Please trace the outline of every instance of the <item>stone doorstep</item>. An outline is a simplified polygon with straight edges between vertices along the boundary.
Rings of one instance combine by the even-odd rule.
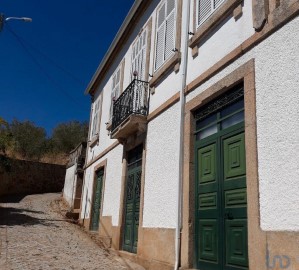
[[[154,259],[148,260],[139,256],[136,254],[121,250],[114,250],[110,249],[111,253],[113,253],[118,257],[120,257],[124,259],[128,262],[129,261],[135,263],[140,267],[141,264],[143,266],[140,268],[131,268],[133,269],[140,270],[138,269],[146,270],[144,269],[151,270],[173,270],[174,266],[172,265],[167,264],[163,262],[155,260]]]

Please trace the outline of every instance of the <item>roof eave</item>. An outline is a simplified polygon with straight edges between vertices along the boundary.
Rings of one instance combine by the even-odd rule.
[[[140,6],[142,2],[147,1],[145,0],[135,0],[135,1],[128,13],[128,14],[125,19],[117,33],[111,44],[108,49],[108,50],[104,56],[97,69],[89,83],[84,93],[85,95],[89,94],[92,95],[95,89],[93,89],[94,85],[95,84],[97,79],[106,65],[117,45],[122,36],[129,25],[133,17]]]

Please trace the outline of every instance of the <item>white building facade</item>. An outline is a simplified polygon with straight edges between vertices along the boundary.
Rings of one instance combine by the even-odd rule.
[[[78,217],[80,209],[81,203],[82,188],[83,180],[83,175],[84,171],[83,169],[85,162],[86,146],[86,142],[82,142],[74,149],[70,152],[68,164],[66,166],[66,172],[64,185],[63,192],[63,198],[69,207],[71,212],[76,215],[73,216]]]
[[[80,220],[89,230],[97,232],[107,246],[119,251],[120,255],[134,259],[148,269],[177,269],[230,270],[253,269],[299,269],[299,237],[299,120],[299,51],[299,0],[242,0],[167,0],[147,1],[137,0],[134,4],[87,88],[86,93],[92,96],[91,116],[80,211]]]

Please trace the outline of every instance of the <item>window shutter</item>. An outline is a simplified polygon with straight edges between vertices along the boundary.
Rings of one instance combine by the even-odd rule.
[[[158,13],[158,28],[161,27],[162,23],[163,24],[165,20],[165,2],[160,9]]]
[[[113,104],[115,100],[119,97],[120,93],[120,77],[121,69],[119,66],[118,68],[115,72],[112,77],[112,84],[111,97],[110,114],[110,120],[111,120],[113,112]]]
[[[201,25],[222,3],[226,0],[197,0],[198,16],[197,21],[198,25],[197,26]]]
[[[158,30],[157,34],[156,47],[156,56],[155,69],[157,69],[163,64],[164,60],[164,52],[165,34],[165,29],[166,28],[162,27]]]
[[[214,9],[218,8],[223,1],[224,0],[213,0],[214,2]]]
[[[163,63],[164,59],[165,33],[165,9],[166,4],[164,3],[161,7],[158,12],[157,27],[156,46],[156,51],[155,58],[156,56],[155,66],[155,70],[159,68]]]
[[[144,47],[141,52],[141,62],[140,73],[140,77],[138,77],[142,80],[145,80],[145,72],[146,56],[146,47]]]
[[[173,11],[169,16],[166,22],[166,36],[165,41],[166,39],[165,50],[165,60],[166,60],[173,54],[173,50],[175,47],[175,26],[175,14]]]
[[[175,0],[166,0],[158,12],[157,24],[156,45],[156,52],[155,71],[173,54],[173,50],[175,47],[175,16],[176,18],[175,9]]]
[[[175,0],[168,0],[167,3],[167,15],[166,13],[167,16],[170,15],[171,12],[174,11],[175,7]]]
[[[132,67],[132,79],[134,79],[133,73],[135,72],[133,71],[137,71],[137,78],[141,80],[144,80],[145,78],[145,63],[146,43],[146,39],[147,33],[145,29],[140,36],[137,39],[134,45],[133,44]]]
[[[212,10],[212,1],[214,1],[214,0],[199,0],[198,9],[198,25],[199,25],[211,14]],[[220,0],[216,0],[215,1],[219,1]]]
[[[99,114],[101,102],[101,96],[99,97],[97,102],[95,102],[94,107],[93,115],[92,130],[91,135],[92,137],[96,135],[99,131],[99,123],[100,119],[99,118]]]

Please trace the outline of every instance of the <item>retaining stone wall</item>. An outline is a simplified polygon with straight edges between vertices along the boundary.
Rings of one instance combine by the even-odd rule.
[[[41,193],[58,192],[62,191],[64,184],[65,172],[66,170],[64,165],[50,164],[31,161],[19,160],[10,158],[0,155],[0,196],[4,195],[17,194],[30,194]]]

